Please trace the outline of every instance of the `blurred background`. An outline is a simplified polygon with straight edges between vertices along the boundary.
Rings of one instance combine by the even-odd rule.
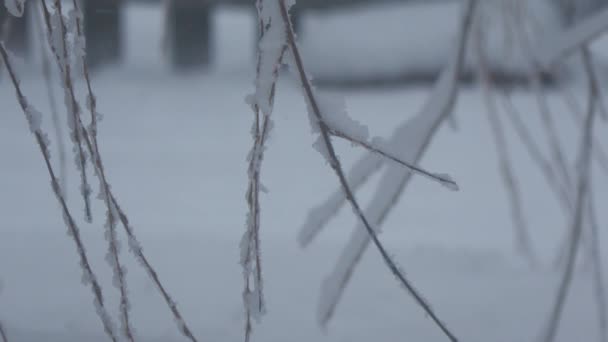
[[[246,223],[247,156],[252,145],[251,128],[254,118],[245,96],[254,92],[257,34],[254,1],[236,0],[82,0],[87,59],[100,114],[99,140],[108,178],[150,259],[201,341],[243,341],[242,276],[239,245]],[[512,119],[516,115],[501,106],[492,113],[479,81],[479,61],[468,47],[454,111],[427,146],[420,166],[452,176],[461,189],[454,193],[416,175],[394,203],[382,225],[381,239],[427,300],[462,341],[537,341],[543,334],[563,273],[564,240],[570,230],[572,214],[562,206]],[[350,208],[339,210],[313,244],[304,249],[296,239],[310,211],[339,188],[334,173],[315,149],[304,98],[294,72],[286,65],[278,83],[272,130],[262,169],[261,239],[268,313],[260,324],[254,324],[254,341],[447,341],[392,277],[376,251],[370,248],[358,264],[327,332],[319,328],[317,314],[324,301],[321,288],[343,265],[358,226]],[[350,116],[369,127],[370,136],[386,137],[435,101],[429,97],[439,75],[454,56],[464,0],[299,0],[291,13],[306,68],[321,92],[344,99]],[[101,341],[105,338],[69,236],[41,160],[4,67],[0,71],[0,317],[10,341]],[[589,91],[580,55],[571,55],[550,71],[534,69],[519,39],[516,23],[508,16],[511,0],[483,0],[483,16],[489,72],[498,98],[513,105],[543,157],[553,164],[556,136],[571,175],[578,170],[582,117]],[[46,43],[38,0],[28,0],[23,18],[14,17],[0,4],[1,37],[15,57],[15,67],[26,97],[43,115],[43,126],[51,142],[51,158],[60,173],[70,207],[78,220],[85,245],[102,284],[110,312],[118,316],[118,294],[107,262],[103,202],[94,200],[94,221],[85,222],[60,76]],[[588,231],[556,341],[604,341],[607,334],[589,244],[594,238]],[[159,293],[132,255],[121,231],[134,328],[140,341],[183,341]],[[531,46],[539,46],[607,8],[607,0],[522,0]],[[606,121],[595,121],[591,193],[600,230],[597,240],[602,248],[608,243],[604,229],[608,220],[608,170]],[[539,263],[532,267],[520,249],[510,187],[505,185],[500,151],[489,115],[500,117],[525,223]],[[379,187],[391,175],[390,164],[380,168],[357,193],[362,203],[373,210],[375,199],[397,185]],[[601,94],[605,93],[608,40],[600,37],[590,45]],[[343,141],[335,141],[342,162],[348,171],[365,152]],[[86,85],[81,74],[74,72],[80,107],[86,112]],[[538,71],[543,96],[538,97],[530,74]],[[65,1],[64,14],[69,15],[71,1]],[[543,115],[550,112],[551,132]],[[98,194],[98,184],[92,180],[93,194]]]

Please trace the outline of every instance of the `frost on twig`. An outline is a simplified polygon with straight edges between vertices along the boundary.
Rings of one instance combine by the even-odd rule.
[[[437,130],[451,112],[457,96],[458,80],[463,66],[466,43],[468,38],[474,11],[477,4],[477,0],[468,0],[466,4],[456,47],[449,64],[441,74],[426,102],[418,115],[397,127],[387,144],[400,147],[396,155],[402,160],[410,160],[414,163],[419,161]],[[350,170],[348,182],[354,191],[387,161],[388,167],[377,188],[365,213],[377,231],[397,201],[414,173],[396,163],[381,158],[377,155],[370,152],[355,163],[354,167]],[[339,301],[354,270],[371,240],[364,227],[360,223],[353,232],[347,246],[342,252],[333,270],[324,283],[322,297],[319,302],[319,320],[322,325],[326,325],[331,318]],[[346,201],[346,196],[338,189],[322,204],[310,211],[306,222],[300,230],[299,238],[300,244],[306,246],[326,225],[336,212]]]
[[[253,145],[248,156],[248,186],[246,194],[246,199],[248,207],[246,230],[242,238],[240,263],[243,269],[244,287],[242,296],[245,314],[245,341],[249,341],[252,331],[251,318],[259,321],[266,310],[264,301],[261,248],[260,241],[260,206],[259,202],[260,192],[263,187],[260,180],[261,168],[266,146],[266,142],[273,127],[271,117],[278,74],[286,49],[286,42],[285,32],[278,23],[273,23],[271,18],[279,16],[277,3],[271,3],[258,0],[256,6],[258,17],[258,24],[259,38],[257,50],[257,60],[255,84],[255,92],[246,99],[253,111],[253,123],[251,131],[253,141]]]
[[[366,215],[361,208],[347,179],[337,155],[332,140],[337,130],[343,134],[348,131],[348,136],[359,142],[365,142],[367,138],[367,129],[349,118],[341,107],[328,106],[326,101],[319,97],[305,71],[304,65],[296,41],[288,13],[290,7],[284,0],[278,0],[280,6],[281,18],[287,33],[287,41],[290,52],[290,63],[301,85],[303,94],[308,108],[309,118],[313,133],[317,134],[317,139],[314,146],[326,160],[337,176],[346,201],[348,201],[363,227],[362,231],[370,238],[381,255],[384,262],[391,272],[408,293],[412,295],[416,301],[433,321],[450,340],[456,341],[455,337],[438,318],[435,313],[412,285],[410,281],[406,279],[403,272],[390,256],[381,242],[378,238],[375,228],[375,222],[370,223]],[[469,2],[472,11],[474,1]]]
[[[180,332],[191,341],[197,341],[185,321],[176,304],[162,283],[157,273],[145,255],[125,212],[119,205],[106,178],[103,164],[97,140],[97,123],[100,116],[97,110],[97,100],[92,88],[88,67],[85,56],[85,42],[82,19],[82,13],[78,5],[78,1],[72,0],[73,8],[70,13],[69,27],[73,36],[73,52],[70,56],[75,66],[80,67],[86,83],[87,93],[87,107],[90,113],[91,123],[88,128],[85,127],[81,117],[77,117],[77,126],[83,134],[84,143],[91,157],[95,173],[100,183],[100,192],[99,196],[103,201],[106,207],[106,235],[108,242],[108,254],[107,259],[113,269],[115,282],[120,292],[120,307],[122,332],[130,341],[134,340],[133,330],[130,325],[129,310],[129,304],[125,279],[125,271],[119,262],[118,256],[119,244],[116,234],[116,225],[119,220],[127,235],[129,248],[158,289],[172,314]],[[56,53],[57,49],[56,44],[51,43],[50,47],[55,54],[60,72],[67,69],[68,65],[61,63],[62,57]],[[55,35],[48,10],[43,4],[49,37],[54,37]],[[58,45],[68,44],[66,41]]]
[[[106,256],[106,260],[110,265],[113,271],[114,279],[114,285],[119,289],[120,295],[120,313],[121,329],[124,336],[131,342],[135,340],[130,321],[130,303],[128,297],[128,292],[126,282],[126,271],[121,264],[119,256],[120,250],[120,244],[117,237],[116,227],[117,223],[117,216],[116,209],[110,197],[110,187],[106,179],[105,171],[99,150],[97,139],[97,118],[96,103],[91,84],[84,51],[84,37],[82,21],[82,15],[77,1],[73,0],[73,8],[70,13],[70,26],[75,34],[72,57],[76,59],[77,63],[81,68],[86,81],[88,93],[88,99],[87,104],[90,111],[91,121],[91,129],[87,132],[83,125],[81,116],[75,117],[77,127],[84,135],[84,139],[93,163],[95,173],[100,183],[100,193],[99,197],[103,200],[106,208],[106,221],[105,225],[106,231],[105,235],[108,242],[108,251]]]
[[[43,48],[41,52],[42,71],[47,91],[47,96],[49,104],[53,126],[55,133],[55,137],[58,147],[60,182],[60,186],[64,193],[64,195],[67,194],[67,173],[66,150],[64,140],[63,128],[60,121],[57,103],[54,92],[52,80],[51,64],[48,57],[47,49]],[[36,11],[38,15],[34,22],[40,41],[40,46],[44,47],[47,41],[45,31],[42,25],[43,20],[42,15],[42,9],[40,8],[41,11]]]
[[[85,206],[85,218],[88,223],[92,221],[90,201],[91,189],[88,180],[86,167],[87,161],[87,155],[84,149],[84,137],[85,133],[78,123],[81,119],[81,107],[76,97],[76,93],[74,87],[74,77],[71,64],[71,43],[68,37],[71,28],[68,24],[62,12],[62,0],[54,0],[54,11],[50,11],[45,0],[41,1],[49,46],[55,58],[61,77],[61,84],[64,91],[64,99],[67,112],[67,120],[75,156],[75,162],[81,178],[80,190]]]
[[[68,230],[68,234],[73,240],[76,246],[80,261],[80,265],[83,271],[83,284],[90,285],[94,298],[94,304],[97,312],[103,324],[104,330],[109,338],[114,342],[119,341],[114,331],[114,325],[105,307],[102,289],[90,264],[87,254],[80,236],[80,231],[68,207],[50,160],[49,143],[47,136],[40,127],[41,115],[37,110],[30,105],[21,90],[17,77],[11,64],[11,60],[4,44],[0,42],[0,55],[8,72],[18,100],[21,109],[29,126],[30,131],[34,136],[44,161],[51,180],[51,186],[57,200],[62,210],[63,217]]]

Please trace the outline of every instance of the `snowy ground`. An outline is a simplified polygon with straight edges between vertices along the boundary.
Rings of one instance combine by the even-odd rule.
[[[201,341],[242,341],[241,276],[238,245],[245,223],[246,154],[249,148],[251,113],[242,99],[252,89],[250,52],[252,19],[245,12],[223,11],[218,18],[219,61],[211,71],[189,76],[173,76],[160,62],[158,39],[160,12],[138,8],[129,12],[129,52],[126,64],[97,74],[94,85],[105,117],[100,127],[102,150],[112,187],[127,211],[149,256]],[[415,284],[462,341],[533,341],[541,331],[557,286],[559,273],[549,270],[529,271],[513,251],[513,237],[506,199],[496,168],[496,160],[478,91],[465,90],[456,111],[460,129],[456,132],[444,127],[421,164],[431,170],[449,173],[458,181],[462,191],[454,193],[417,177],[387,222],[382,237]],[[294,238],[308,210],[336,187],[334,175],[311,145],[312,140],[303,102],[295,86],[287,77],[281,81],[276,106],[276,128],[271,140],[262,178],[270,193],[263,196],[262,237],[269,314],[255,329],[255,341],[425,341],[446,341],[390,276],[374,250],[366,254],[326,335],[317,328],[315,316],[319,284],[331,268],[355,222],[349,210],[345,210],[309,250],[301,251]],[[0,318],[5,324],[11,341],[98,341],[105,340],[87,288],[81,285],[74,247],[68,237],[37,150],[17,106],[11,86],[0,79],[0,100],[3,110],[0,122]],[[535,241],[547,263],[564,229],[563,215],[518,143],[512,145]],[[368,124],[373,135],[387,135],[396,124],[417,113],[427,89],[392,89],[344,92],[351,115]],[[182,341],[154,285],[127,255],[128,283],[133,303],[133,324],[141,341]],[[598,335],[590,273],[581,271],[576,277],[559,336],[559,341],[594,341]],[[116,296],[104,255],[101,205],[98,201],[95,224],[81,224],[85,242],[101,278],[113,312],[117,312]],[[43,112],[48,113],[43,82],[35,73],[24,70],[23,83],[27,95]],[[568,133],[571,122],[555,100],[556,120],[573,150],[578,137]],[[601,207],[608,198],[606,180],[595,184],[603,223],[608,215]],[[79,214],[83,209],[75,191],[76,173],[71,172],[70,205]],[[341,156],[348,166],[361,152],[345,144],[339,144]],[[533,98],[518,94],[517,101],[536,122]],[[372,187],[366,187],[361,196],[367,198]]]

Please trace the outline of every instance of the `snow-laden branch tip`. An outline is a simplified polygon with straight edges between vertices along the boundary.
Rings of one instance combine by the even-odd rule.
[[[453,58],[441,74],[426,102],[418,115],[400,125],[389,139],[388,144],[401,147],[397,155],[403,160],[419,161],[441,124],[450,114],[456,99],[459,78],[463,65],[466,43],[477,1],[470,0],[466,3],[459,36]],[[322,298],[319,302],[319,321],[325,326],[331,317],[358,262],[371,241],[363,226],[359,224],[353,232],[349,241],[340,256],[333,271],[327,278],[332,280],[324,283]],[[390,163],[381,180],[365,213],[377,230],[398,200],[413,173],[397,164]],[[336,190],[324,203],[311,210],[306,222],[300,229],[299,240],[301,245],[307,245],[324,227],[346,201],[346,197],[340,190]],[[349,183],[353,184],[353,189],[362,185],[373,173],[379,169],[385,160],[370,152],[356,162],[349,174]]]
[[[564,32],[555,35],[541,42],[536,46],[534,55],[537,61],[543,69],[548,70],[552,68],[557,63],[564,58],[580,50],[581,47],[603,34],[608,30],[608,6],[604,9],[575,24],[575,25]]]

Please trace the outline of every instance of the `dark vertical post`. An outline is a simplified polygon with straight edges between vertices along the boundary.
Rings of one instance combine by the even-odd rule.
[[[206,66],[210,63],[212,54],[211,48],[212,22],[212,6],[209,0],[173,0],[169,3],[167,17],[167,26],[169,43],[171,62],[176,69],[186,69],[194,67]]]
[[[87,61],[91,67],[95,67],[105,64],[118,62],[122,56],[122,1],[120,0],[83,0],[82,4],[84,16],[84,29],[87,45]]]
[[[30,51],[29,40],[29,20],[31,9],[29,9],[27,5],[21,18],[10,15],[6,9],[3,2],[0,2],[0,39],[4,40],[9,49],[16,54],[22,57],[27,57]]]

